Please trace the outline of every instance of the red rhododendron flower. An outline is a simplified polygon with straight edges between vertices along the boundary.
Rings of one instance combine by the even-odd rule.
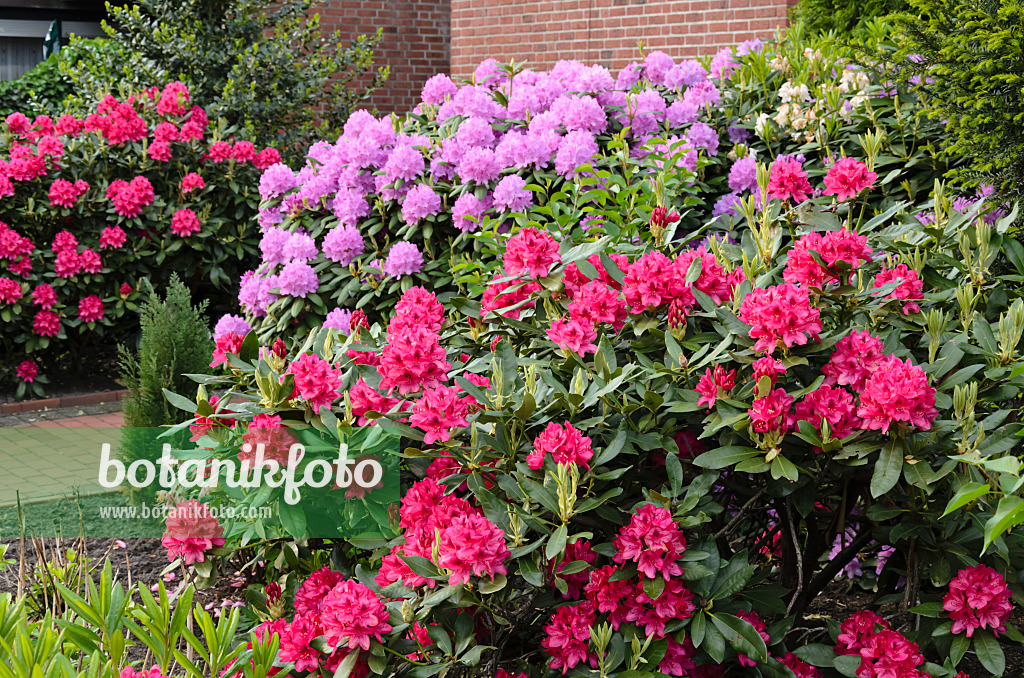
[[[170,510],[165,524],[166,528],[161,544],[167,549],[169,561],[173,561],[180,556],[186,565],[205,561],[205,552],[212,548],[224,545],[223,528],[208,506],[199,502],[195,499],[189,499]]]
[[[861,392],[869,376],[874,373],[886,359],[882,341],[872,335],[866,330],[853,330],[850,334],[842,339],[836,344],[835,351],[828,362],[822,369],[822,373],[826,375],[825,385],[848,385],[856,392]]]
[[[572,543],[566,546],[561,560],[555,566],[553,560],[547,561],[547,570],[550,576],[557,575],[567,585],[567,592],[561,595],[564,599],[571,600],[578,599],[584,586],[588,584],[590,577],[588,570],[567,574],[560,574],[571,562],[580,561],[593,565],[597,558],[597,554],[593,549],[589,541],[582,539],[578,539]]]
[[[682,643],[678,642],[671,636],[667,636],[668,644],[665,654],[658,666],[660,672],[670,676],[690,676],[696,667],[693,657],[698,653],[693,646],[689,636],[685,637]]]
[[[422,326],[405,330],[389,337],[388,344],[382,349],[381,362],[378,370],[381,376],[380,388],[389,392],[396,389],[403,396],[425,389],[440,386],[447,378],[447,371],[451,368],[451,364],[445,360],[446,355],[444,350],[439,344],[437,334]]]
[[[549,234],[534,228],[525,228],[508,240],[504,257],[504,269],[509,276],[520,276],[524,274],[533,279],[544,277],[548,275],[552,266],[559,261],[558,242]]]
[[[82,180],[78,180],[73,183],[64,179],[56,179],[50,187],[48,195],[51,205],[67,208],[73,207],[80,196],[88,190],[89,184]]]
[[[796,406],[796,419],[808,421],[820,432],[822,428],[822,421],[827,422],[831,433],[831,437],[839,439],[847,437],[860,427],[860,421],[856,415],[856,408],[853,396],[846,390],[823,385],[814,391],[805,395],[803,400]]]
[[[716,364],[714,368],[707,368],[705,374],[701,377],[695,390],[701,395],[697,403],[698,407],[706,405],[709,410],[713,408],[717,399],[726,397],[735,386],[736,378],[736,369],[726,372],[722,365]]]
[[[26,383],[32,383],[39,374],[38,365],[32,360],[26,360],[21,362],[16,369],[16,376]]]
[[[590,629],[596,622],[593,606],[588,600],[575,606],[564,606],[557,609],[544,629],[546,636],[540,644],[552,658],[550,664],[550,669],[561,669],[564,674],[577,665],[589,659],[595,659],[589,651]]]
[[[786,431],[789,427],[789,412],[794,399],[785,390],[780,388],[772,391],[763,397],[754,399],[752,407],[747,411],[751,418],[751,427],[755,432],[764,433],[779,431]]]
[[[323,612],[323,605],[326,595],[340,582],[344,579],[343,575],[325,567],[310,574],[308,578],[300,585],[294,596],[294,604],[296,616],[320,616]]]
[[[127,239],[125,232],[118,225],[111,225],[103,229],[100,236],[99,242],[101,250],[110,248],[117,249],[123,247]]]
[[[468,413],[468,404],[455,388],[441,385],[434,388],[425,389],[421,398],[413,405],[410,424],[427,432],[423,441],[428,445],[438,442],[447,442],[450,438],[452,429],[469,425],[466,417]]]
[[[796,678],[822,678],[822,674],[818,669],[807,663],[801,660],[798,656],[791,652],[787,652],[784,656],[779,659],[779,662],[792,670]]]
[[[165,116],[179,116],[184,114],[190,98],[188,87],[183,83],[179,81],[174,81],[167,84],[162,91],[156,107],[159,114]]]
[[[753,363],[753,381],[758,384],[763,377],[768,377],[770,380],[771,388],[775,387],[779,375],[785,373],[785,367],[781,362],[769,356],[764,356]]]
[[[198,217],[193,210],[187,208],[183,208],[176,211],[172,217],[170,227],[172,232],[181,237],[186,237],[201,230],[202,226]]]
[[[126,297],[132,293],[134,289],[130,285],[126,283],[122,283],[119,289],[119,294],[122,298]]]
[[[561,350],[567,353],[574,353],[581,356],[596,352],[597,347],[594,342],[598,337],[592,321],[571,318],[567,321],[563,319],[555,319],[547,332],[548,338],[557,344]]]
[[[585,436],[568,422],[562,425],[550,421],[545,430],[534,440],[534,447],[528,456],[527,461],[531,469],[539,469],[543,467],[545,456],[549,454],[555,463],[564,465],[575,464],[589,468],[589,462],[593,455],[593,450],[591,446],[591,438]]]
[[[839,203],[855,197],[863,191],[871,187],[877,178],[877,174],[867,170],[866,163],[847,156],[835,163],[828,171],[824,179],[825,186],[824,195],[836,195]]]
[[[861,664],[857,671],[857,678],[902,678],[906,676],[917,678],[920,674],[917,669],[924,661],[923,656],[919,653],[917,644],[911,642],[900,633],[886,628],[867,637],[864,647],[860,648]]]
[[[935,389],[928,384],[927,376],[921,367],[913,365],[909,359],[905,362],[890,354],[868,378],[861,394],[861,402],[857,414],[863,421],[864,428],[868,430],[880,430],[886,434],[893,423],[904,423],[923,430],[929,430],[938,413],[935,407]]]
[[[613,544],[617,551],[613,558],[614,562],[623,563],[633,561],[637,563],[637,569],[648,578],[653,578],[659,574],[666,580],[682,574],[682,569],[676,561],[682,556],[686,546],[685,538],[667,509],[650,504],[646,504],[636,509],[629,523],[621,529]]]
[[[869,610],[862,610],[855,613],[842,623],[834,651],[840,655],[859,654],[861,649],[865,646],[867,639],[881,629],[889,629],[889,624],[884,619]]]
[[[275,461],[282,467],[287,466],[290,447],[297,442],[289,428],[283,425],[280,415],[262,414],[256,414],[247,427],[247,433],[242,436],[244,443],[250,445],[247,452],[243,446],[237,455],[240,462],[249,462],[254,465],[261,446],[263,450],[263,459],[270,461]]]
[[[950,582],[948,591],[943,602],[943,609],[948,612],[953,622],[952,633],[956,634],[964,632],[970,638],[977,629],[991,629],[997,636],[1006,631],[1006,623],[1012,611],[1011,600],[1012,594],[1002,576],[995,570],[985,565],[980,564],[972,567],[961,569]]]
[[[753,349],[771,354],[780,342],[787,348],[808,343],[808,335],[816,339],[822,328],[819,310],[811,305],[808,291],[789,283],[785,283],[767,288],[755,288],[745,296],[739,311],[739,319],[751,326],[749,336],[757,340]]]
[[[194,190],[205,188],[205,181],[200,175],[194,172],[190,172],[184,176],[180,183],[180,189],[182,193],[186,194]]]
[[[438,555],[437,565],[450,571],[448,584],[453,586],[468,583],[471,576],[486,577],[493,579],[495,575],[507,573],[505,562],[509,556],[504,531],[478,512],[470,512],[452,518],[450,524],[441,529],[438,545]]]
[[[259,152],[253,161],[254,165],[257,169],[264,170],[275,164],[282,163],[282,158],[279,152],[274,148],[268,147]]]
[[[342,580],[324,598],[321,617],[325,640],[331,645],[341,644],[351,649],[360,648],[365,651],[369,651],[371,638],[375,638],[379,643],[383,641],[382,635],[391,632],[392,627],[388,622],[389,615],[382,601],[372,590],[360,582],[352,580]]]
[[[55,312],[48,310],[41,310],[35,316],[33,322],[33,330],[37,335],[49,337],[56,336],[60,330],[60,321],[59,317]]]
[[[920,312],[920,307],[914,300],[923,299],[923,282],[916,271],[908,268],[907,264],[899,264],[894,269],[883,268],[874,279],[873,288],[879,288],[891,283],[899,282],[898,286],[889,294],[887,298],[905,301],[903,308],[904,315]]]
[[[51,309],[56,302],[57,298],[56,293],[52,286],[44,283],[37,286],[32,293],[32,304],[39,306],[45,310]]]
[[[238,355],[245,338],[233,332],[227,332],[217,337],[215,349],[213,353],[213,360],[210,364],[210,367],[216,367],[222,364],[229,364],[227,353]]]
[[[12,304],[20,300],[23,295],[23,290],[20,283],[10,278],[4,277],[0,277],[0,303],[8,304]]]
[[[94,322],[100,320],[104,315],[104,310],[103,303],[100,297],[96,295],[90,295],[80,300],[78,307],[78,318],[85,322]]]
[[[792,200],[797,203],[807,200],[813,190],[802,167],[802,163],[794,159],[781,159],[772,163],[768,186],[768,197],[785,201]]]
[[[831,270],[839,262],[846,262],[854,270],[864,261],[870,261],[873,251],[867,244],[867,237],[855,234],[844,227],[836,231],[830,231],[823,236],[818,233],[810,233],[803,236],[796,242],[788,254],[786,267],[783,274],[786,282],[820,289],[830,282],[838,282],[839,278],[816,261],[810,252],[816,252],[827,267]]]
[[[338,390],[342,382],[341,371],[332,368],[329,362],[314,354],[305,354],[289,365],[288,373],[295,375],[293,392],[291,398],[301,398],[311,407],[314,413],[319,413],[320,409],[328,407],[339,398]]]

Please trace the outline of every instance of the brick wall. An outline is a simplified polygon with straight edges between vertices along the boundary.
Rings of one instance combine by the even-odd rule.
[[[785,23],[788,9],[796,0],[451,0],[451,70],[454,75],[466,76],[485,58],[528,60],[535,68],[546,68],[563,58],[604,65],[614,71],[638,59],[637,40],[643,40],[647,51],[662,50],[676,58],[712,54],[719,49],[755,37],[773,36],[775,27]]]
[[[407,112],[419,102],[422,85],[431,76],[440,72],[448,72],[450,63],[450,16],[451,0],[326,0],[320,11],[322,26],[329,31],[340,30],[345,42],[361,34],[370,34],[383,26],[384,36],[376,57],[376,65],[390,64],[391,72],[388,82],[368,102],[383,112]]]

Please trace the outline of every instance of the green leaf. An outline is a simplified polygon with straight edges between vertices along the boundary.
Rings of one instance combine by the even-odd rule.
[[[954,667],[957,666],[963,657],[970,645],[970,639],[961,634],[953,638],[950,650],[950,659]]]
[[[941,602],[930,602],[921,604],[910,609],[910,612],[921,616],[930,617],[938,617],[942,615],[943,611],[943,607]]]
[[[567,535],[567,527],[561,524],[549,538],[545,548],[545,554],[548,560],[554,559],[556,555],[563,553],[566,547]]]
[[[306,537],[306,518],[304,510],[298,505],[288,504],[282,499],[277,502],[279,515],[283,527],[294,539],[301,539]]]
[[[870,485],[870,490],[872,497],[876,498],[885,494],[895,486],[900,477],[904,462],[902,444],[894,440],[887,443],[882,449],[878,460],[875,465]]]
[[[816,643],[802,646],[796,649],[795,653],[801,660],[816,667],[833,667],[836,656],[832,646]]]
[[[715,626],[720,631],[727,641],[736,651],[746,655],[762,663],[767,661],[767,648],[765,642],[753,625],[733,615],[722,613],[710,615]]]
[[[162,389],[164,395],[168,402],[179,409],[194,414],[198,407],[194,401],[172,392],[167,389]]]
[[[703,453],[694,460],[693,464],[701,468],[716,469],[720,469],[732,466],[738,463],[761,455],[762,453],[755,449],[747,447],[737,446],[725,446]]]
[[[1005,670],[1005,657],[1002,649],[998,641],[987,631],[979,630],[973,637],[974,648],[979,660],[986,670],[997,676],[1001,676]]]
[[[1007,530],[1024,521],[1024,499],[1007,494],[1000,499],[996,512],[986,523],[984,533],[984,543],[983,552]]]
[[[992,490],[988,484],[972,482],[966,484],[958,490],[948,503],[944,512],[941,517],[944,517],[959,508],[987,494]]]

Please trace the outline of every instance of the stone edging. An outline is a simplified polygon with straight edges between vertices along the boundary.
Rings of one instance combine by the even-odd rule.
[[[80,407],[121,401],[128,391],[124,390],[112,391],[37,400],[22,401],[4,404],[0,404],[0,416],[26,413],[52,409]]]

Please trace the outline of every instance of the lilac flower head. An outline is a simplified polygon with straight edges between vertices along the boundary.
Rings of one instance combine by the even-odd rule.
[[[746,156],[737,160],[733,165],[730,171],[728,182],[730,187],[734,192],[741,193],[745,191],[753,191],[757,186],[757,164],[755,159],[751,156]]]
[[[443,103],[445,99],[454,95],[457,91],[458,87],[447,74],[439,73],[427,80],[422,90],[421,96],[423,103],[439,105]]]
[[[712,60],[710,74],[712,78],[722,81],[729,79],[738,66],[729,48],[722,48]]]
[[[311,265],[303,261],[292,261],[285,265],[278,275],[278,284],[281,294],[304,298],[309,294],[315,293],[319,286],[319,280]]]
[[[342,266],[349,266],[359,255],[363,254],[365,247],[364,240],[358,228],[352,225],[346,225],[337,227],[329,231],[323,241],[322,247],[326,257]]]
[[[736,53],[739,56],[743,56],[751,53],[755,53],[759,52],[763,49],[764,45],[763,41],[759,38],[756,38],[744,41],[737,46]]]
[[[728,135],[732,144],[738,144],[743,143],[750,139],[751,135],[751,131],[738,125],[739,120],[730,124],[728,128]]]
[[[497,60],[492,58],[488,58],[479,64],[474,72],[474,80],[476,84],[494,88],[499,86],[509,78]]]
[[[490,122],[482,118],[476,117],[470,117],[462,121],[454,138],[465,148],[476,146],[490,148],[494,147],[495,139],[495,134]]]
[[[362,193],[351,189],[339,190],[335,196],[332,208],[334,214],[342,225],[354,227],[360,218],[369,215],[370,207],[368,202]]]
[[[265,208],[261,208],[258,213],[257,220],[262,230],[266,230],[271,227],[281,223],[284,219],[284,213],[280,206]]]
[[[623,90],[627,90],[639,82],[643,68],[642,65],[636,62],[632,62],[621,70],[618,74],[616,82],[616,89]]]
[[[458,164],[456,170],[462,182],[474,182],[480,184],[485,184],[497,178],[503,169],[494,151],[486,148],[475,147],[467,150]]]
[[[699,108],[709,105],[715,106],[719,104],[721,100],[720,92],[716,86],[709,80],[704,80],[688,88],[684,94],[683,99],[685,102],[689,102],[695,105]]]
[[[239,301],[245,311],[257,318],[265,315],[268,308],[279,296],[270,290],[278,286],[278,276],[274,275],[265,277],[258,275],[256,271],[250,271],[242,276],[239,294]]]
[[[716,131],[707,124],[700,122],[695,122],[688,131],[686,137],[690,145],[696,148],[703,147],[706,149],[709,156],[716,156],[718,152],[719,141],[719,137]]]
[[[390,276],[398,277],[419,272],[422,268],[423,262],[423,256],[415,244],[407,241],[398,241],[392,246],[383,265],[383,272]]]
[[[488,207],[487,202],[478,198],[474,193],[466,193],[459,197],[455,202],[452,209],[453,224],[463,232],[471,232],[479,228],[479,222]]]
[[[408,192],[402,207],[402,220],[409,224],[416,224],[426,216],[439,212],[441,208],[441,198],[428,184],[418,184]]]
[[[351,330],[350,322],[352,314],[352,310],[336,308],[328,313],[323,323],[323,327],[332,328],[336,329],[343,334],[348,335]]]
[[[627,97],[627,109],[631,114],[630,122],[632,134],[634,138],[656,133],[660,124],[665,118],[667,106],[665,101],[659,92],[652,89],[647,89],[631,97]]]
[[[601,104],[591,96],[562,96],[555,100],[551,109],[551,113],[558,117],[566,131],[584,130],[596,134],[603,133],[607,127],[607,117]]]
[[[259,184],[259,190],[261,197],[265,200],[274,197],[282,195],[293,189],[297,186],[297,179],[293,171],[286,165],[282,163],[277,163],[266,169],[261,176]]]
[[[287,231],[280,228],[273,227],[266,230],[260,242],[260,249],[262,253],[264,262],[274,265],[283,263],[290,258],[285,255],[284,250],[292,235]]]
[[[526,181],[517,175],[509,175],[499,181],[493,192],[494,207],[500,211],[507,210],[513,212],[521,212],[532,203],[532,192],[525,189]]]
[[[671,127],[675,128],[696,121],[699,115],[699,107],[695,102],[682,99],[675,101],[666,108],[666,117]]]
[[[670,69],[665,77],[665,85],[669,87],[676,88],[684,86],[691,86],[708,78],[708,72],[699,61],[691,59],[677,64]]]
[[[594,136],[587,131],[577,130],[566,135],[559,146],[555,162],[555,171],[562,176],[574,177],[579,166],[590,163],[597,154],[599,149]]]
[[[216,339],[230,332],[232,332],[239,336],[244,337],[253,329],[246,320],[240,316],[236,315],[226,314],[220,318],[215,327],[214,332],[214,338]]]
[[[410,181],[424,172],[425,164],[422,154],[413,147],[402,144],[392,150],[383,168],[389,184],[399,179]]]
[[[665,77],[674,66],[674,60],[668,55],[660,51],[654,51],[647,55],[644,64],[644,74],[651,83],[657,85],[666,85]]]
[[[314,241],[309,235],[301,232],[292,233],[282,249],[282,256],[287,260],[296,260],[307,261],[316,258],[318,251]]]

